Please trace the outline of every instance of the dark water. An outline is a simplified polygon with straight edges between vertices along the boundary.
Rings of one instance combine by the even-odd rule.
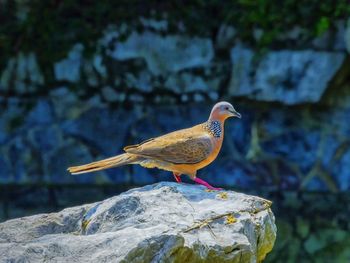
[[[272,208],[276,217],[276,222],[278,230],[278,235],[273,252],[268,255],[266,262],[350,262],[350,193],[342,193],[311,192],[283,191],[269,191],[265,190],[255,191],[232,189],[245,193],[258,195],[273,201]],[[40,213],[58,211],[66,207],[95,202],[120,193],[135,186],[125,185],[112,185],[65,185],[61,186],[45,185],[29,185],[25,186],[9,185],[0,187],[0,220],[2,221],[13,218]]]

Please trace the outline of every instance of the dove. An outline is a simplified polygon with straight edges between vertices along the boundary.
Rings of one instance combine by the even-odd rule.
[[[152,138],[135,145],[126,146],[124,149],[125,153],[109,158],[83,165],[69,167],[67,170],[72,174],[79,174],[97,171],[129,164],[138,164],[146,168],[157,168],[172,172],[176,181],[181,184],[181,175],[186,175],[196,183],[203,185],[211,190],[221,190],[221,188],[214,187],[205,181],[196,176],[198,170],[203,168],[213,162],[219,154],[223,142],[224,134],[224,125],[226,118],[233,117],[241,118],[241,116],[230,103],[222,101],[215,104],[212,109],[209,118],[206,122],[197,125],[190,128],[178,130],[158,137]]]

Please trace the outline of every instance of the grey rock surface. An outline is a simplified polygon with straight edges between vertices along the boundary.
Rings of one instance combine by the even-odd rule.
[[[238,45],[231,50],[232,69],[232,73],[229,91],[232,96],[246,96],[253,99],[265,101],[278,101],[290,105],[308,102],[318,102],[328,86],[328,84],[341,66],[345,58],[345,52],[322,52],[310,50],[294,50],[272,51],[256,61],[254,51]]]
[[[347,25],[345,31],[344,38],[347,51],[350,53],[350,17],[347,21]]]
[[[69,208],[57,213],[43,214],[11,220],[0,224],[0,262],[258,262],[264,259],[267,253],[272,250],[276,236],[276,227],[274,221],[274,216],[270,209],[271,202],[262,198],[229,191],[221,191],[207,192],[202,186],[170,183],[165,182],[135,189],[97,203]]]
[[[19,52],[17,56],[12,58],[8,60],[6,67],[0,75],[0,89],[9,90],[12,88],[19,94],[34,92],[38,89],[38,87],[44,84],[44,77],[38,63],[36,54],[32,52],[29,53]]]
[[[83,58],[82,57],[82,53],[84,49],[83,45],[79,44],[76,44],[71,50],[68,55],[68,57],[56,63],[55,62],[54,68],[55,76],[57,80],[64,80],[72,82],[75,82],[79,81],[80,77],[80,69],[82,62]]]
[[[198,67],[208,65],[214,56],[213,44],[210,39],[199,38],[197,37],[191,38],[174,35],[164,37],[147,31],[141,34],[132,33],[125,42],[116,42],[114,49],[109,55],[114,58],[121,61],[130,59],[143,58],[146,62],[149,69],[154,75],[161,75],[170,72],[177,72],[187,68]]]

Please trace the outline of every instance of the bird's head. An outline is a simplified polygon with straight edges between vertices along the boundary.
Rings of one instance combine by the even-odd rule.
[[[210,115],[210,119],[214,119],[223,121],[230,117],[234,117],[241,118],[241,114],[237,112],[231,104],[227,102],[223,101],[223,102],[216,103],[213,107]]]

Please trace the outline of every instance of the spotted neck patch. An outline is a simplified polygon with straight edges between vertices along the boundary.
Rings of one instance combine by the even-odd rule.
[[[220,138],[222,134],[222,131],[221,126],[219,121],[207,121],[205,124],[205,128],[212,136],[216,138]]]

